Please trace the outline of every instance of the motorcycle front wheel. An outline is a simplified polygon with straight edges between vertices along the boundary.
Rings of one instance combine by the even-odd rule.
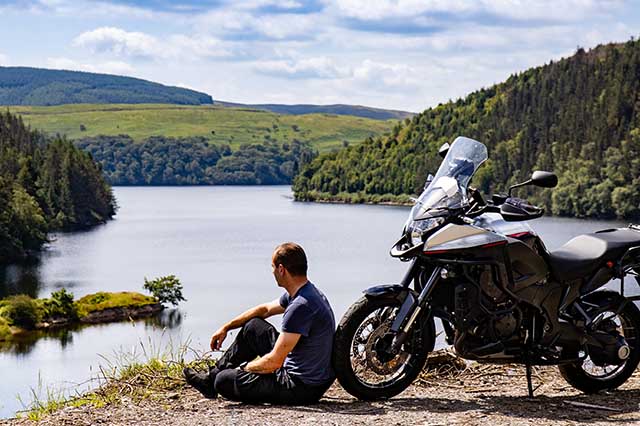
[[[387,351],[394,337],[389,331],[400,305],[399,301],[391,298],[387,299],[368,298],[364,296],[352,305],[343,317],[336,331],[334,343],[333,364],[338,381],[347,392],[361,400],[373,400],[393,397],[403,391],[415,380],[422,370],[426,362],[428,354],[433,349],[435,338],[433,319],[429,318],[424,322],[419,315],[410,334],[398,353],[393,355]]]

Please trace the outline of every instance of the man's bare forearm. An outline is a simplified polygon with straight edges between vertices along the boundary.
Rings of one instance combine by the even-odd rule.
[[[267,374],[272,373],[282,366],[282,363],[278,363],[270,354],[266,354],[266,355],[250,362],[243,368],[247,371],[259,374]]]
[[[257,317],[263,318],[268,314],[268,309],[265,304],[262,304],[249,309],[225,324],[223,326],[224,329],[228,331],[241,327],[247,322],[251,319]]]

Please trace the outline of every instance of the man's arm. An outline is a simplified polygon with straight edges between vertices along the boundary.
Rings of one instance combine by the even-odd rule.
[[[279,299],[256,306],[244,312],[221,327],[214,333],[211,339],[210,346],[212,350],[220,349],[228,331],[241,327],[248,321],[254,317],[267,318],[271,316],[281,314],[284,312],[284,308],[280,306]]]
[[[248,363],[244,369],[248,371],[260,374],[268,374],[274,372],[283,365],[285,359],[298,342],[302,334],[295,333],[281,332],[272,351],[257,359]]]

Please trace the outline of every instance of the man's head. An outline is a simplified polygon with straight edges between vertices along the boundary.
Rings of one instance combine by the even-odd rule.
[[[283,287],[287,287],[292,284],[306,281],[307,269],[307,260],[306,255],[302,247],[296,243],[288,242],[279,245],[275,249],[272,256],[272,266],[274,276],[279,286]]]

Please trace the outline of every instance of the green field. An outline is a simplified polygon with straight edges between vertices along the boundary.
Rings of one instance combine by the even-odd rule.
[[[217,144],[229,144],[233,148],[245,143],[260,143],[267,139],[283,142],[297,140],[310,142],[320,152],[343,146],[343,140],[353,144],[359,143],[369,136],[382,134],[389,131],[396,124],[395,120],[383,121],[351,116],[323,114],[293,115],[282,115],[260,110],[211,106],[190,106],[163,104],[72,104],[68,105],[45,107],[10,106],[2,107],[22,116],[27,125],[51,134],[63,134],[72,139],[102,135],[127,134],[139,142],[150,136],[182,137],[202,136]]]

